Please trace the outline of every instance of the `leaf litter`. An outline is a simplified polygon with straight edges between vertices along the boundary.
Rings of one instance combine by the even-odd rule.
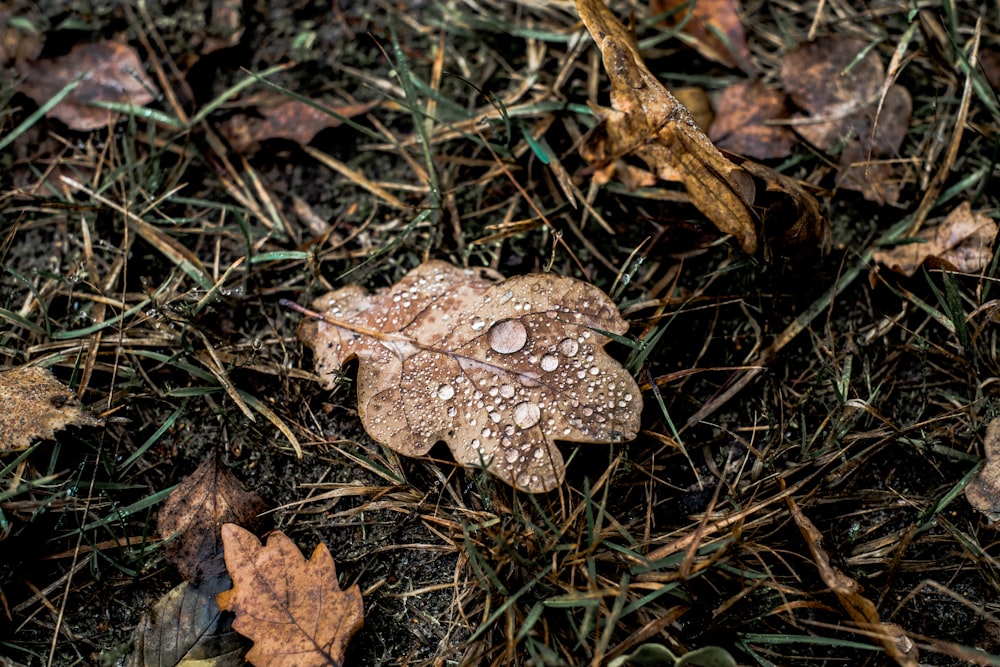
[[[308,560],[288,537],[280,532],[272,532],[264,546],[253,533],[233,524],[226,524],[222,530],[227,568],[233,580],[233,588],[217,595],[219,608],[234,613],[233,628],[255,643],[246,656],[247,661],[259,667],[323,667],[342,664],[347,643],[364,624],[363,602],[358,585],[342,590],[337,579],[335,564],[325,544],[320,543]]]
[[[63,122],[72,129],[82,131],[99,129],[117,123],[122,117],[120,113],[99,106],[94,103],[119,103],[141,107],[153,101],[158,89],[146,74],[136,51],[125,43],[106,41],[76,45],[67,55],[25,63],[19,70],[24,79],[20,90],[40,105],[45,104],[67,86],[76,83],[75,87],[48,113]]]
[[[554,440],[577,442],[620,442],[633,439],[638,431],[642,401],[635,379],[602,349],[615,336],[623,335],[629,329],[613,302],[595,286],[571,278],[547,274],[529,274],[506,279],[490,269],[462,269],[438,260],[417,266],[391,288],[371,293],[353,284],[315,299],[311,316],[300,324],[299,337],[314,350],[316,371],[330,389],[346,362],[358,357],[358,409],[366,431],[377,441],[406,456],[424,456],[437,441],[446,441],[459,465],[484,467],[510,485],[533,493],[551,490],[562,482],[565,464]]]
[[[0,372],[0,454],[27,449],[34,441],[52,438],[56,432],[68,426],[95,426],[102,423],[81,407],[75,394],[57,380],[50,370],[34,366],[28,366]]]

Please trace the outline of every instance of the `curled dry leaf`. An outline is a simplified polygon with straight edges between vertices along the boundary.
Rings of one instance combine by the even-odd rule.
[[[758,82],[737,82],[723,91],[717,102],[715,120],[709,131],[709,136],[719,148],[755,159],[770,159],[788,156],[797,141],[794,133],[786,126],[771,124],[767,122],[788,118],[790,114],[785,95],[779,91],[764,86]]]
[[[993,257],[993,247],[998,231],[997,223],[982,212],[972,212],[969,202],[962,202],[938,226],[921,229],[910,243],[903,244],[889,250],[875,252],[873,260],[909,277],[913,275],[926,262],[964,273],[978,273],[988,266]]]
[[[69,425],[96,425],[100,422],[81,408],[75,394],[56,380],[49,370],[37,367],[22,367],[17,369],[0,372],[0,453],[27,449],[34,440],[51,438],[55,433]]]
[[[965,488],[965,494],[969,503],[992,523],[1000,522],[1000,418],[995,418],[988,425],[984,440],[985,461],[981,469]]]
[[[796,115],[795,131],[819,148],[828,149],[847,142],[840,158],[839,186],[860,191],[871,201],[894,203],[898,201],[901,177],[893,163],[879,160],[897,158],[908,128],[913,103],[906,89],[896,83],[888,88],[880,114],[878,108],[886,74],[882,61],[874,50],[857,59],[868,46],[868,42],[846,37],[830,37],[805,44],[786,54],[781,73],[783,87],[794,103],[807,113]]]
[[[669,26],[683,25],[683,32],[692,39],[694,48],[704,57],[729,67],[739,67],[748,72],[752,71],[744,27],[740,19],[741,7],[739,0],[698,0],[694,3],[690,0],[650,0],[650,14],[654,16],[674,11],[666,20]],[[718,35],[725,35],[725,40],[721,39]]]
[[[357,286],[348,286],[317,299],[312,306],[318,312],[301,324],[298,336],[315,351],[316,371],[332,386],[335,374],[352,358],[358,357],[358,409],[367,432],[377,441],[407,456],[423,455],[438,441],[446,441],[460,465],[483,466],[506,482],[531,493],[554,489],[564,478],[564,461],[553,441],[606,442],[630,440],[637,434],[642,404],[639,389],[632,377],[602,349],[610,340],[604,333],[623,335],[628,329],[613,302],[596,287],[576,279],[546,274],[524,275],[505,280],[494,271],[461,269],[437,260],[414,268],[395,285],[372,294]]]
[[[226,564],[233,581],[233,588],[217,595],[219,608],[234,613],[233,628],[253,641],[254,645],[246,656],[247,661],[259,667],[325,667],[342,664],[347,644],[364,623],[363,601],[357,584],[345,591],[340,589],[334,562],[326,546],[320,542],[308,561],[288,537],[279,532],[271,533],[265,546],[251,533],[233,524],[225,524],[222,530]]]
[[[792,496],[789,495],[786,500],[793,518],[809,548],[820,575],[826,585],[837,597],[841,605],[851,618],[866,635],[878,643],[897,664],[903,667],[918,667],[919,652],[916,645],[899,625],[881,621],[876,607],[863,593],[863,586],[832,565],[828,554],[822,546],[823,536],[813,523],[805,516]]]
[[[234,523],[251,528],[258,527],[258,514],[265,509],[263,501],[255,494],[246,492],[234,474],[213,454],[208,456],[195,471],[177,486],[165,500],[158,514],[158,533],[164,541],[179,532],[176,537],[165,544],[166,559],[174,564],[185,579],[196,582],[205,577],[216,576],[225,571],[220,531],[223,524]]]
[[[24,65],[20,70],[25,79],[21,86],[22,91],[40,105],[48,101],[65,86],[82,76],[76,87],[58,104],[49,113],[73,129],[82,131],[93,130],[112,125],[120,118],[118,113],[90,104],[94,102],[129,103],[138,107],[153,101],[156,87],[146,74],[135,50],[124,44],[111,41],[77,45],[65,56]]]
[[[689,112],[648,70],[637,50],[634,38],[600,0],[577,0],[578,12],[602,53],[603,61],[611,82],[611,109],[595,108],[594,112],[601,124],[581,147],[581,154],[595,172],[595,180],[599,183],[607,182],[614,174],[630,185],[652,185],[656,178],[683,183],[694,205],[720,230],[733,236],[745,252],[752,254],[757,250],[758,230],[750,208],[754,200],[754,182],[748,174],[724,157],[697,125]],[[647,165],[648,172],[624,163],[627,155],[637,157]]]
[[[136,628],[134,646],[129,662],[129,667],[239,667],[244,664],[243,656],[247,648],[246,639],[231,628],[231,616],[222,614],[216,601],[216,595],[231,586],[228,575],[205,579],[198,585],[185,581],[159,599],[145,615]]]

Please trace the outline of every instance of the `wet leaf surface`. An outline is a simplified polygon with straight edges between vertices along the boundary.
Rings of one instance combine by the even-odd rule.
[[[0,373],[0,454],[26,449],[36,440],[49,439],[58,431],[69,425],[83,426],[99,424],[98,420],[81,408],[75,394],[57,380],[49,370],[38,367],[24,367]]]
[[[993,246],[998,232],[997,223],[984,213],[972,211],[968,202],[961,202],[939,225],[922,229],[911,241],[891,249],[874,253],[873,260],[909,277],[914,275],[919,268],[926,263],[965,273],[978,273],[988,266],[993,257]]]
[[[594,170],[594,179],[601,184],[615,176],[632,186],[652,185],[657,177],[664,180],[683,183],[694,205],[720,230],[733,236],[742,249],[751,255],[757,250],[758,230],[751,209],[754,198],[754,182],[742,169],[725,158],[697,125],[691,115],[647,68],[637,50],[633,36],[600,0],[577,0],[578,12],[602,53],[603,61],[611,83],[611,109],[595,108],[594,113],[602,124],[581,147],[581,154]],[[625,156],[635,156],[647,165],[648,172],[624,163]]]
[[[143,618],[136,630],[134,646],[129,662],[130,667],[236,667],[244,664],[243,657],[247,647],[247,641],[231,627],[231,615],[221,613],[216,600],[216,595],[230,586],[230,578],[224,574],[206,579],[197,585],[185,581],[158,600]]]
[[[665,23],[671,27],[683,24],[683,32],[692,39],[694,48],[704,57],[729,67],[740,67],[747,71],[752,71],[744,27],[740,19],[741,5],[739,0],[698,0],[694,3],[689,0],[650,0],[650,15],[654,16],[668,12],[674,11]]]
[[[425,455],[438,440],[447,442],[457,462],[466,466],[484,465],[504,481],[528,492],[543,492],[558,486],[564,477],[564,461],[553,441],[616,442],[633,439],[638,431],[642,400],[634,379],[602,349],[610,339],[601,332],[622,335],[628,328],[611,299],[592,285],[570,278],[546,274],[530,274],[507,279],[490,270],[465,270],[437,261],[418,266],[391,288],[369,293],[359,286],[348,286],[317,299],[312,307],[322,315],[303,321],[298,335],[315,352],[316,371],[331,387],[339,370],[352,358],[358,357],[358,407],[365,429],[375,440],[407,456]]]
[[[93,130],[115,124],[122,117],[119,113],[91,105],[95,102],[129,103],[140,108],[153,100],[156,87],[146,74],[137,52],[126,44],[110,41],[77,45],[67,55],[26,64],[19,70],[24,77],[20,90],[40,105],[45,104],[63,88],[79,77],[79,84],[48,113],[75,130]]]
[[[220,530],[224,523],[234,523],[253,529],[259,525],[258,514],[266,508],[263,502],[256,494],[246,492],[234,474],[219,461],[217,456],[209,455],[193,473],[177,486],[165,500],[158,514],[158,529],[161,539],[165,540],[178,533],[177,537],[165,544],[166,559],[176,566],[185,579],[196,582],[205,577],[217,576],[225,571]]]
[[[253,641],[254,645],[246,656],[247,661],[260,667],[323,667],[342,664],[347,644],[364,623],[363,601],[357,585],[341,591],[334,562],[326,546],[320,542],[308,561],[288,537],[279,532],[271,533],[265,546],[251,533],[233,524],[226,524],[222,530],[227,567],[233,580],[233,588],[218,595],[219,608],[235,613],[233,628]]]

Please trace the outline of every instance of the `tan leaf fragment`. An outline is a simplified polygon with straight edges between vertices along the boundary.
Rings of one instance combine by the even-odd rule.
[[[161,538],[166,540],[175,534],[180,534],[165,544],[165,554],[168,561],[175,565],[185,579],[196,582],[205,577],[216,576],[225,571],[220,530],[224,523],[235,523],[252,529],[258,526],[258,516],[266,507],[257,494],[246,492],[234,474],[221,463],[216,455],[210,454],[195,471],[178,485],[165,500],[158,513],[158,531]]]
[[[259,667],[325,667],[342,664],[347,644],[364,623],[363,601],[357,584],[345,591],[340,589],[334,562],[325,544],[319,543],[308,561],[288,537],[279,531],[270,535],[265,546],[251,533],[233,524],[225,524],[222,529],[226,564],[233,581],[233,588],[217,595],[219,608],[235,613],[233,628],[253,641],[254,645],[246,656],[247,661]]]
[[[988,266],[993,257],[993,246],[998,230],[997,223],[982,212],[972,212],[969,202],[962,202],[938,226],[922,228],[912,240],[923,242],[910,242],[885,251],[874,252],[873,259],[892,270],[910,277],[926,262],[964,273],[978,273]]]
[[[231,586],[228,575],[204,579],[198,586],[185,581],[160,598],[144,616],[136,629],[133,651],[127,664],[131,667],[238,667],[245,664],[243,658],[247,648],[246,639],[232,629],[229,615],[223,615],[216,601],[216,595]]]
[[[342,125],[341,119],[304,102],[283,98],[280,104],[265,106],[260,109],[262,119],[256,118],[236,117],[223,125],[222,130],[236,151],[241,151],[258,142],[269,139],[280,138],[288,139],[302,145],[306,145],[322,130]],[[364,113],[376,106],[377,102],[361,104],[330,106],[330,110],[344,117],[350,117]]]
[[[796,136],[787,126],[770,124],[769,121],[788,119],[790,114],[784,93],[764,86],[758,82],[737,82],[723,91],[717,102],[715,120],[709,131],[709,136],[719,148],[755,159],[771,159],[789,156],[796,142]]]
[[[683,24],[683,31],[693,42],[694,48],[704,57],[729,67],[740,67],[748,72],[752,71],[745,31],[739,16],[742,10],[739,0],[662,0],[650,0],[650,15],[654,16],[675,10],[666,21],[667,25],[672,26]],[[724,34],[725,40],[718,36]]]
[[[857,626],[882,647],[890,658],[903,667],[918,667],[919,652],[916,645],[898,624],[881,622],[876,606],[863,593],[863,588],[859,583],[832,565],[829,556],[822,545],[823,536],[813,523],[805,516],[792,496],[789,495],[786,500],[793,518],[809,548],[820,575],[827,587],[836,595],[842,606]]]
[[[83,426],[99,425],[99,421],[81,408],[75,394],[59,382],[49,370],[38,367],[23,367],[0,372],[0,453],[27,449],[33,441],[52,438],[55,433],[68,425]]]
[[[986,434],[983,438],[983,447],[986,458],[983,466],[969,482],[965,487],[965,497],[973,507],[982,512],[991,523],[995,523],[1000,520],[1000,418],[996,418],[989,423],[986,428]]]
[[[157,88],[146,74],[136,51],[126,44],[110,41],[77,45],[65,56],[24,65],[20,70],[25,79],[20,90],[40,105],[48,101],[65,86],[81,76],[79,83],[49,114],[59,119],[72,129],[84,131],[98,129],[116,123],[120,117],[118,113],[93,105],[94,102],[128,103],[139,108],[153,101]]]
[[[577,0],[577,10],[600,50],[611,82],[611,109],[595,108],[594,112],[601,124],[581,147],[580,153],[595,171],[594,178],[600,185],[616,175],[627,184],[638,186],[652,185],[656,178],[683,183],[694,205],[721,231],[734,237],[744,251],[752,255],[756,251],[758,231],[750,208],[754,200],[754,182],[742,169],[725,158],[697,125],[689,112],[648,70],[637,50],[634,38],[600,0]],[[648,166],[648,172],[624,163],[625,156],[636,156]]]
[[[618,442],[633,439],[638,431],[642,406],[639,389],[632,377],[602,349],[610,340],[603,332],[621,336],[629,328],[612,301],[597,288],[580,280],[548,274],[529,274],[505,280],[495,271],[461,269],[437,260],[416,267],[391,288],[370,293],[358,286],[347,286],[313,301],[314,316],[300,324],[299,337],[314,350],[316,371],[332,386],[335,376],[350,359],[358,357],[358,409],[367,432],[379,442],[407,456],[425,455],[437,441],[446,441],[459,465],[485,467],[504,481],[528,492],[544,492],[562,483],[565,462],[553,441],[590,442]]]

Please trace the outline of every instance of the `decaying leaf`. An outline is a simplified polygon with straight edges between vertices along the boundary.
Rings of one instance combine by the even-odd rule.
[[[545,274],[524,275],[505,280],[491,269],[466,270],[436,260],[416,267],[391,288],[369,293],[359,286],[347,286],[314,301],[315,314],[300,325],[299,337],[315,351],[316,371],[333,386],[334,376],[351,358],[358,357],[358,405],[363,424],[372,438],[407,456],[423,455],[438,441],[446,441],[460,465],[483,465],[505,482],[532,493],[554,489],[564,478],[564,461],[553,441],[608,442],[632,440],[638,431],[642,400],[634,379],[602,349],[610,340],[604,333],[623,335],[628,329],[613,302],[594,286],[571,278]]]
[[[357,584],[345,591],[340,588],[333,560],[326,546],[320,542],[308,561],[288,537],[279,532],[271,533],[265,546],[251,533],[233,524],[225,524],[222,530],[226,564],[234,583],[233,588],[218,595],[219,608],[235,613],[233,628],[253,641],[254,645],[246,656],[247,661],[259,667],[325,667],[342,664],[347,644],[364,623],[363,601]]]
[[[581,147],[581,154],[595,172],[595,180],[601,184],[616,175],[629,185],[652,185],[656,178],[683,183],[694,205],[720,230],[733,236],[745,252],[752,254],[757,250],[758,230],[750,208],[754,200],[754,183],[748,174],[723,156],[696,124],[691,115],[649,71],[638,53],[634,38],[600,0],[577,0],[577,10],[599,48],[611,82],[611,109],[595,108],[594,113],[602,123]],[[638,157],[648,166],[647,172],[624,162],[626,156]]]
[[[965,494],[969,503],[992,523],[1000,522],[1000,418],[994,418],[988,425],[984,440],[985,461],[981,469],[965,488]]]
[[[709,131],[710,138],[721,149],[756,159],[770,159],[788,156],[797,141],[794,134],[787,126],[768,124],[769,121],[788,119],[791,113],[784,94],[777,90],[765,87],[759,82],[737,82],[723,91],[717,102],[715,120]]]
[[[786,499],[792,516],[809,548],[820,575],[826,585],[837,597],[841,605],[858,627],[862,631],[885,650],[887,655],[902,667],[917,667],[919,652],[916,645],[899,625],[881,621],[877,608],[863,593],[863,588],[859,583],[832,565],[828,554],[822,546],[823,536],[813,523],[805,516],[792,496],[790,494]]]
[[[938,225],[921,229],[912,241],[889,250],[874,253],[873,260],[897,272],[911,277],[926,261],[951,270],[967,273],[978,273],[988,266],[993,257],[993,245],[998,232],[997,223],[982,212],[972,212],[969,202],[965,201],[960,204]]]
[[[342,121],[334,116],[303,102],[283,98],[278,104],[265,106],[259,109],[264,119],[237,117],[222,125],[222,130],[236,151],[242,151],[253,144],[267,139],[280,138],[288,139],[306,146],[321,130],[339,126]],[[376,102],[363,104],[333,106],[329,108],[341,116],[350,117],[363,113],[374,107]]]
[[[136,629],[134,647],[129,662],[130,667],[238,667],[245,664],[243,658],[248,645],[243,636],[231,629],[231,616],[222,614],[216,601],[216,595],[230,587],[230,580],[227,575],[207,578],[197,585],[185,581],[166,594],[146,613]]]
[[[747,45],[745,32],[740,17],[741,8],[739,0],[652,0],[650,4],[650,14],[654,16],[673,11],[667,20],[668,25],[673,26],[683,24],[683,32],[692,40],[694,48],[706,58],[730,67],[740,67],[746,71],[753,71],[749,62],[749,49]]]
[[[886,74],[882,61],[874,50],[857,59],[868,46],[866,41],[838,36],[804,44],[786,54],[781,73],[783,87],[797,106],[807,113],[794,116],[800,121],[794,127],[799,134],[823,150],[845,145],[840,157],[840,186],[862,192],[866,198],[882,203],[898,201],[901,178],[893,164],[878,160],[897,158],[908,128],[912,105],[908,91],[897,83],[888,88],[880,114],[878,108]]]
[[[165,544],[166,559],[174,564],[185,579],[196,582],[205,577],[215,576],[225,571],[220,531],[223,524],[234,523],[254,529],[258,524],[258,515],[265,507],[263,501],[256,495],[245,491],[237,478],[213,455],[208,456],[195,471],[173,490],[163,503],[158,516],[158,532],[164,541],[179,532],[178,536]]]
[[[21,86],[22,91],[40,105],[48,101],[66,85],[81,77],[77,86],[58,104],[49,113],[73,129],[87,131],[112,125],[119,120],[120,114],[91,104],[97,102],[129,103],[140,108],[153,100],[156,86],[148,77],[136,52],[126,44],[110,41],[77,45],[65,56],[36,62],[22,67],[21,72],[25,79]]]
[[[99,421],[81,408],[75,394],[60,383],[49,370],[38,367],[23,367],[16,369],[0,372],[0,453],[27,449],[34,440],[48,439],[68,425],[85,426],[99,425]]]

